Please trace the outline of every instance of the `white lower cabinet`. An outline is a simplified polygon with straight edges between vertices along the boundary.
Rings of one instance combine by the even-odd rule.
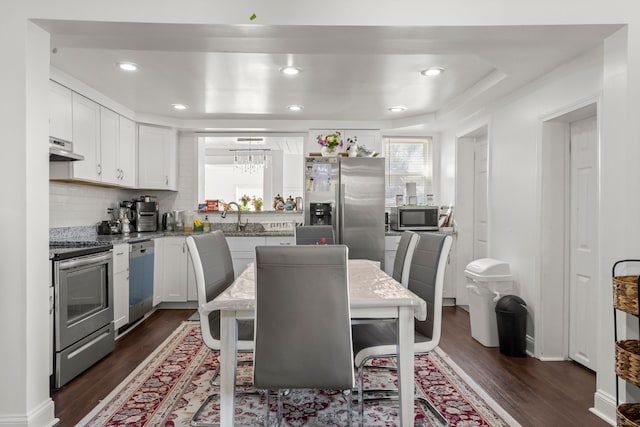
[[[155,307],[163,301],[164,279],[164,267],[165,263],[164,250],[164,241],[167,238],[163,237],[154,239],[154,275],[153,298],[153,306]]]
[[[444,281],[443,298],[456,298],[457,296],[456,286],[457,280],[457,261],[456,242],[457,238],[454,233],[452,236],[452,244],[447,262],[448,263],[446,268]]]
[[[164,258],[163,281],[163,302],[187,302],[187,281],[188,269],[186,239],[184,236],[164,237]]]
[[[118,244],[113,246],[113,273],[114,329],[117,330],[121,327],[126,325],[129,321],[129,244]]]

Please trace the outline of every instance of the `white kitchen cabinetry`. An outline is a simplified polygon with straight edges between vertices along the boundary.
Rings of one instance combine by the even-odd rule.
[[[63,165],[68,164],[72,170],[72,178],[91,181],[101,181],[100,124],[100,106],[96,103],[74,92],[72,93],[73,107],[73,140],[74,152],[84,156],[84,160],[63,163]]]
[[[113,266],[114,320],[114,328],[116,331],[121,327],[129,324],[129,254],[130,246],[126,244],[118,244],[113,246]]]
[[[135,122],[119,115],[119,135],[117,157],[117,169],[119,169],[119,185],[127,187],[136,187],[136,131]]]
[[[119,131],[119,116],[115,112],[100,106],[100,158],[101,180],[102,182],[115,184],[119,181],[118,176],[117,166]]]
[[[104,183],[130,187],[135,185],[135,171],[134,167],[135,159],[135,123],[104,107],[100,107],[100,136],[101,158],[101,181]]]
[[[51,80],[49,82],[49,136],[55,138],[71,142],[73,140],[72,115],[72,91],[69,89]]]
[[[456,298],[457,269],[457,265],[456,244],[457,238],[456,234],[452,234],[452,244],[447,262],[448,262],[445,273],[444,283],[443,298]]]
[[[153,298],[153,305],[154,307],[161,303],[163,298],[164,282],[164,269],[165,265],[164,246],[165,237],[153,239],[154,243],[154,275]]]
[[[144,189],[152,189],[175,190],[177,182],[177,147],[176,134],[172,129],[143,125],[138,125],[138,187]]]
[[[164,237],[164,257],[163,280],[163,302],[187,302],[187,249],[184,235],[172,237]]]

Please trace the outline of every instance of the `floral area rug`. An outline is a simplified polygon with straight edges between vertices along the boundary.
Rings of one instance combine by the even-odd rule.
[[[214,394],[218,388],[209,385],[213,370],[218,364],[218,353],[210,350],[202,343],[198,322],[183,322],[180,327],[80,422],[77,426],[146,426],[185,427],[190,425],[191,418],[209,395]],[[416,395],[426,396],[441,412],[452,426],[518,426],[517,422],[477,386],[477,385],[439,349],[429,355],[415,357]],[[284,399],[284,418],[287,426],[343,426],[347,424],[347,403],[341,392],[325,390],[294,390]],[[263,394],[236,397],[236,425],[261,425],[264,421],[266,400]],[[398,401],[377,401],[366,403],[364,426],[397,426]],[[393,387],[395,374],[391,371],[382,369],[366,369],[365,387]],[[198,425],[219,422],[219,399],[213,397],[196,419]],[[432,414],[417,403],[414,408],[416,426],[436,426],[440,425]],[[251,380],[251,365],[241,364],[238,370],[238,382]],[[270,400],[270,418],[275,420],[276,398]],[[352,411],[354,426],[359,421],[355,404]],[[240,360],[250,361],[250,355],[241,355]]]

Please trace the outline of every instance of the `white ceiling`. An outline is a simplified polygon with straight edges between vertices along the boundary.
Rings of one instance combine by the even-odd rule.
[[[489,103],[568,61],[602,44],[602,39],[620,27],[611,25],[572,26],[488,27],[342,27],[240,25],[230,26],[106,23],[63,21],[40,21],[40,25],[52,34],[51,64],[139,114],[166,117],[196,129],[215,128],[217,122],[226,120],[251,121],[268,119],[274,121],[274,131],[280,122],[301,121],[300,130],[314,121],[355,121],[378,122],[382,129],[411,129],[447,115]],[[115,67],[116,61],[134,61],[141,68],[135,73],[125,73]],[[418,72],[431,66],[447,69],[440,77],[423,77]],[[278,70],[287,64],[302,68],[299,76],[285,76]],[[188,104],[188,111],[176,111],[170,106],[174,103]],[[302,104],[302,112],[290,112],[285,107],[291,104]],[[402,105],[408,109],[400,113],[390,113],[388,107]]]

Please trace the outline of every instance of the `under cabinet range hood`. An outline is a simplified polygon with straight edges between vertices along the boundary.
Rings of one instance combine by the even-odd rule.
[[[61,139],[49,138],[50,154],[50,161],[71,161],[84,160],[84,156],[77,154],[73,152],[73,145],[71,142],[62,140]]]

